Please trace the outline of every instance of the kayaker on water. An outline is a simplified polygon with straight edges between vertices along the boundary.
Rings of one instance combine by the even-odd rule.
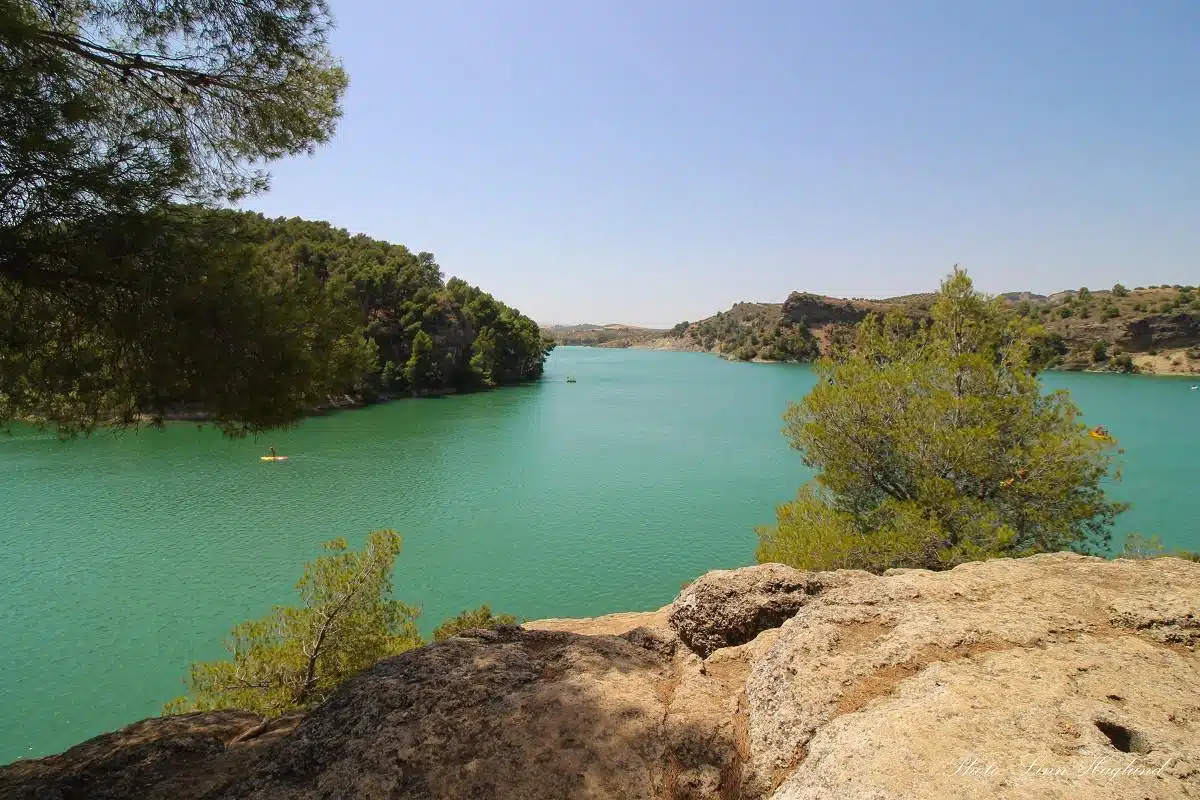
[[[269,448],[269,454],[272,459],[276,459],[276,449],[272,446],[270,447]]]

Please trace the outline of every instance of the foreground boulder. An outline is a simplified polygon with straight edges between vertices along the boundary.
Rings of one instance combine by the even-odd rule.
[[[469,633],[383,661],[346,684],[328,702],[304,715],[262,726],[254,715],[224,712],[145,721],[54,756],[0,768],[0,796],[23,798],[790,798],[1200,798],[1200,565],[1174,559],[1117,562],[1057,554],[963,565],[946,573],[896,569],[881,577],[853,571],[807,574],[774,564],[708,574],[660,611],[583,620],[550,620]]]
[[[807,573],[779,564],[766,564],[755,567],[710,572],[685,587],[671,607],[669,622],[686,645],[702,657],[706,657],[716,650],[749,642],[764,630],[777,628],[797,613],[810,599],[826,587],[821,577],[835,576],[839,573]]]

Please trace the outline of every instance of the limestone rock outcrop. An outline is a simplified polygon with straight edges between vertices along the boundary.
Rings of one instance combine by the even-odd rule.
[[[710,573],[685,589],[673,604],[654,612],[617,614],[586,620],[548,620],[469,633],[391,658],[349,681],[327,703],[235,743],[240,733],[261,728],[253,715],[223,712],[145,721],[84,743],[59,755],[0,768],[0,796],[19,798],[694,798],[893,800],[921,798],[1200,798],[1200,565],[1176,559],[1117,561],[1056,554],[963,565],[945,573],[897,569],[881,576],[855,571],[805,573],[774,564]]]
[[[839,573],[816,573],[802,572],[780,564],[764,564],[756,567],[709,572],[684,588],[671,607],[669,623],[686,645],[703,658],[722,648],[744,644],[754,639],[762,631],[778,627],[793,616],[814,596],[823,590],[829,577]]]

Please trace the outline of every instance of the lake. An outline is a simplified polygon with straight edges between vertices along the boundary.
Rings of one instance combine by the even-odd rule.
[[[458,397],[404,401],[313,418],[297,429],[237,442],[190,424],[68,442],[20,428],[0,442],[0,647],[4,660],[0,676],[0,762],[46,754],[159,711],[162,703],[181,693],[189,662],[222,656],[222,638],[233,624],[295,598],[291,588],[324,540],[343,535],[356,547],[372,528],[395,527],[405,538],[395,577],[397,598],[422,606],[425,632],[446,617],[482,603],[524,617],[581,616],[658,607],[670,601],[683,583],[710,569],[753,563],[754,526],[772,522],[774,505],[787,500],[810,475],[780,433],[786,402],[803,396],[814,381],[806,366],[730,363],[706,354],[559,348],[538,384]],[[1123,480],[1112,493],[1133,503],[1117,531],[1158,532],[1170,546],[1200,548],[1200,392],[1188,391],[1194,380],[1055,372],[1045,377],[1047,386],[1070,389],[1090,424],[1105,424],[1126,449]],[[257,459],[270,444],[290,460],[273,465]]]

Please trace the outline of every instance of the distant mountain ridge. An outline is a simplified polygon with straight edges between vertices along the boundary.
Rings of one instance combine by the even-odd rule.
[[[543,332],[554,340],[556,344],[563,345],[613,347],[621,348],[630,347],[666,336],[670,332],[664,329],[655,329],[619,324],[601,325],[584,323],[573,325],[554,325],[542,327]]]

